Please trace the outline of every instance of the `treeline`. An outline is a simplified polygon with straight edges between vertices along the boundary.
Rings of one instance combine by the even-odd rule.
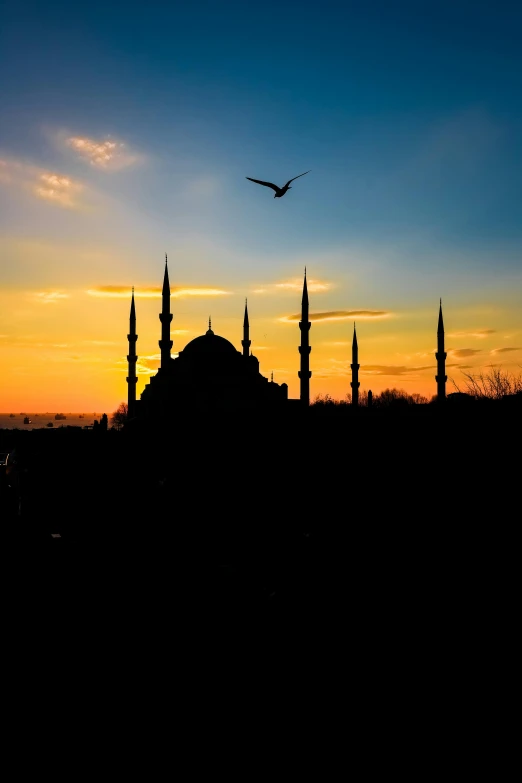
[[[464,381],[459,385],[453,378],[449,379],[455,391],[447,393],[447,400],[452,401],[497,401],[522,395],[522,374],[518,375],[505,371],[500,368],[492,368],[486,373],[463,373]],[[359,392],[358,405],[362,407],[392,408],[433,404],[437,403],[437,396],[433,395],[430,399],[418,393],[410,394],[404,390],[393,387],[383,390],[380,394],[372,395],[371,391],[363,390]],[[352,406],[353,399],[352,394],[348,392],[343,400],[337,400],[329,394],[318,394],[310,405],[320,407],[339,407]]]

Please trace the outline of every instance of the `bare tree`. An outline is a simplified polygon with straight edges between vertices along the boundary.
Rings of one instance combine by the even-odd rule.
[[[121,402],[118,407],[116,411],[112,414],[111,418],[111,422],[114,427],[119,431],[127,421],[128,411],[128,404],[124,402]]]
[[[336,400],[328,393],[324,394],[320,394],[316,395],[316,396],[312,402],[312,405],[324,406],[328,406],[332,407],[341,404],[338,400]]]
[[[475,374],[463,372],[464,380],[464,387],[461,389],[454,379],[450,379],[457,392],[468,394],[476,399],[484,399],[497,400],[507,396],[522,392],[522,375],[517,376],[499,367],[491,367],[489,373],[480,372]]]
[[[358,403],[359,407],[368,407],[368,391],[364,389],[360,391],[359,396]]]

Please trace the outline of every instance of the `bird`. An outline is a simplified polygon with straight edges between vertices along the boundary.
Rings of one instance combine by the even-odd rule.
[[[249,177],[245,177],[249,180],[255,183],[263,185],[272,188],[275,192],[274,198],[280,198],[285,195],[288,189],[291,189],[290,184],[291,182],[300,177],[310,172],[310,170],[291,179],[281,188],[276,185],[272,183],[255,179]]]

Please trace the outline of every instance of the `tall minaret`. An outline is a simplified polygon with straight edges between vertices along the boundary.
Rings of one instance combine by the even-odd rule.
[[[170,311],[170,288],[167,264],[167,254],[165,254],[165,267],[162,294],[162,312],[158,315],[162,325],[161,338],[159,344],[161,355],[161,360],[160,369],[166,368],[171,358],[170,353],[174,342],[170,338],[170,326],[173,316]]]
[[[249,354],[249,349],[251,344],[251,340],[249,338],[249,323],[247,305],[247,301],[245,298],[244,328],[244,338],[241,342],[243,349],[243,356],[248,358]]]
[[[299,352],[301,356],[300,363],[300,370],[298,373],[300,380],[300,397],[302,404],[309,407],[310,393],[310,378],[312,374],[309,368],[309,356],[311,349],[309,345],[309,331],[311,327],[311,323],[308,319],[309,315],[308,310],[309,305],[308,300],[306,273],[306,268],[305,266],[304,281],[302,299],[302,309],[301,320],[298,325],[301,331],[301,344],[299,348]]]
[[[437,402],[444,402],[446,399],[446,390],[445,385],[447,380],[447,376],[445,373],[445,362],[447,355],[445,351],[444,338],[444,329],[442,311],[442,305],[440,300],[439,316],[438,320],[437,339],[437,351],[435,354],[437,361],[437,374],[435,377],[437,384]]]
[[[129,419],[134,418],[135,414],[136,392],[137,377],[136,374],[136,364],[137,360],[136,349],[136,344],[138,337],[136,333],[136,320],[134,294],[134,287],[132,287],[132,295],[130,313],[130,329],[127,337],[129,344],[129,354],[127,355],[128,367],[128,376],[126,380],[128,384],[128,412],[127,414]]]
[[[358,406],[359,396],[359,389],[360,383],[358,379],[358,371],[360,366],[358,362],[358,347],[356,334],[355,321],[354,324],[354,329],[352,345],[352,362],[351,366],[352,374],[352,381],[350,385],[352,389],[352,406]]]

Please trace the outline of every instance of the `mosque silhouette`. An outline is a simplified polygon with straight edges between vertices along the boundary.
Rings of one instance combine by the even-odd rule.
[[[278,384],[262,375],[259,370],[259,360],[251,353],[247,301],[244,310],[242,350],[237,350],[231,342],[215,333],[211,327],[211,318],[206,333],[193,339],[173,358],[171,354],[173,343],[170,337],[170,326],[173,316],[170,309],[170,287],[166,255],[162,292],[161,335],[159,342],[161,361],[157,374],[152,377],[137,400],[136,395],[137,377],[136,373],[137,353],[136,313],[133,287],[130,310],[128,369],[128,422],[135,421],[147,422],[158,426],[170,420],[174,408],[201,412],[218,411],[260,411],[264,409],[305,408],[310,405],[310,352],[309,333],[311,326],[306,274],[305,268],[299,326],[301,334],[299,350],[300,358],[300,396],[296,399],[289,399],[287,383]],[[444,338],[442,306],[440,301],[437,335],[437,374],[435,378],[437,385],[437,402],[446,400],[446,386]],[[359,403],[359,371],[357,334],[354,322],[351,371],[352,406],[357,407]]]

